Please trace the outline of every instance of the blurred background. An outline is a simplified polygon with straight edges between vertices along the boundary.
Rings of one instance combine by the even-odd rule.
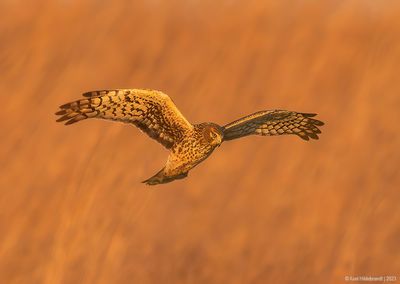
[[[2,0],[0,4],[0,93],[1,97],[0,198],[0,283],[343,283],[345,276],[400,275],[400,192],[400,138],[398,125],[400,101],[400,2],[368,0],[226,1],[20,1]],[[326,123],[320,140],[305,142],[295,136],[267,137],[248,137],[223,144],[209,159],[190,172],[189,177],[163,186],[149,187],[140,183],[162,168],[169,152],[134,127],[98,120],[89,120],[67,127],[55,122],[58,105],[77,99],[84,91],[109,88],[148,88],[161,90],[170,95],[187,119],[194,123],[209,121],[224,124],[255,111],[276,108],[316,113]]]

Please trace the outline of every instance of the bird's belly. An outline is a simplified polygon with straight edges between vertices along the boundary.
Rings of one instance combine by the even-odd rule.
[[[173,176],[188,172],[190,170],[206,159],[213,151],[215,149],[211,147],[195,147],[198,145],[192,145],[192,147],[185,147],[182,149],[178,149],[171,154],[168,160],[166,168],[166,174]]]

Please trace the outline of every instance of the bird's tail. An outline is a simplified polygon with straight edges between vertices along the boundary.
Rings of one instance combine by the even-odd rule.
[[[164,172],[165,167],[164,169],[163,167],[160,171],[153,176],[146,180],[142,182],[148,185],[155,185],[159,184],[168,183],[176,179],[182,179],[188,176],[188,172],[184,173],[174,176],[166,176]]]

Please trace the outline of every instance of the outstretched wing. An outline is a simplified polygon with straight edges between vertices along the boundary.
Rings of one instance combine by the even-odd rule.
[[[322,132],[317,128],[325,123],[312,118],[317,114],[301,113],[292,111],[278,110],[268,110],[266,111],[260,111],[237,120],[224,126],[224,140],[230,140],[253,134],[266,136],[290,134],[294,134],[305,140],[309,140],[309,138],[318,139],[318,134]]]
[[[62,105],[56,114],[61,116],[57,121],[66,121],[66,126],[88,118],[98,118],[124,122],[133,124],[166,147],[170,148],[185,135],[187,131],[192,129],[193,127],[184,117],[173,103],[169,96],[159,91],[135,89],[121,89],[117,90],[105,90],[88,92],[82,95],[86,98]]]

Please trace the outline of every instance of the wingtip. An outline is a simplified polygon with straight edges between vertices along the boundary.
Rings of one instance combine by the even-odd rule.
[[[317,115],[317,113],[302,113],[303,116],[308,117],[313,117]]]
[[[63,118],[65,117],[61,117],[57,119],[56,122],[61,122],[67,119]]]
[[[309,136],[305,135],[299,135],[301,134],[297,135],[303,140],[305,141],[309,141]]]
[[[67,121],[63,124],[67,126],[77,122],[78,121],[75,121],[72,119]]]
[[[65,109],[61,109],[63,110],[60,110],[56,112],[55,111],[55,115],[62,115],[66,114],[66,110]]]
[[[65,125],[70,125],[78,122],[85,119],[87,117],[85,117],[81,115],[77,115],[73,117],[67,121],[66,121]]]
[[[71,104],[72,103],[67,103],[65,104],[64,104],[58,107],[61,109],[64,110],[70,108]]]
[[[311,139],[318,140],[318,135],[316,133],[312,132],[313,133],[308,133],[308,135]]]
[[[89,91],[84,93],[81,95],[84,97],[92,97],[94,92],[93,91]]]
[[[100,93],[105,93],[105,94],[109,93],[109,90],[96,90],[94,91],[88,91],[83,93],[82,96],[87,98],[91,98],[100,96],[102,94]]]

